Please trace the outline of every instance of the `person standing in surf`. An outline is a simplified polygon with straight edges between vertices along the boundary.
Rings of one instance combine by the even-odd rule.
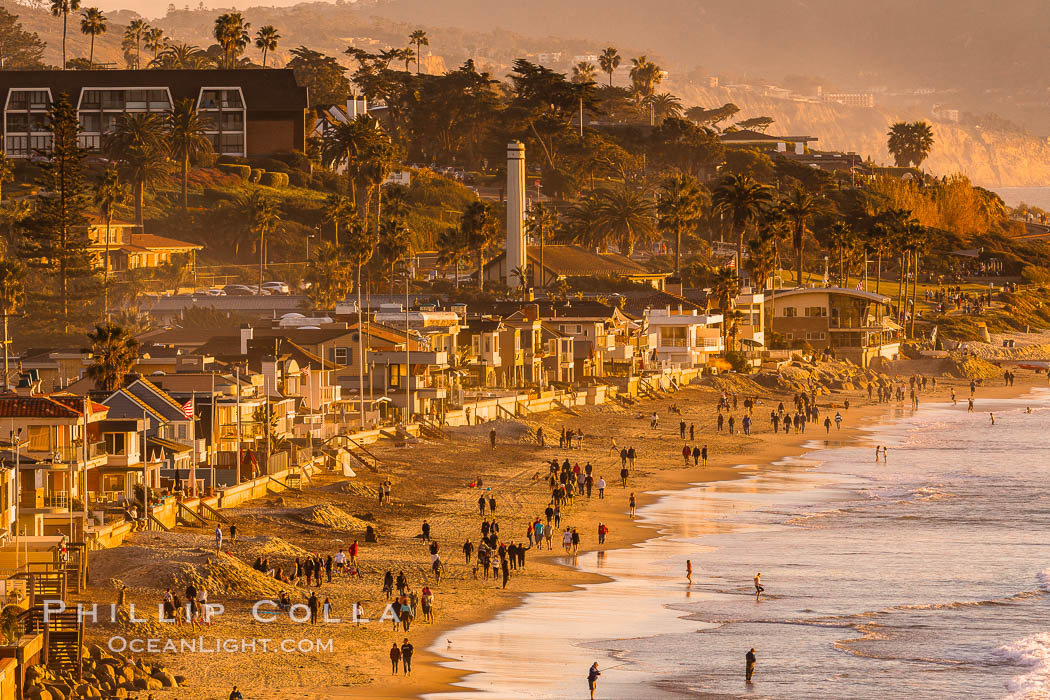
[[[594,700],[597,680],[601,673],[598,669],[598,663],[596,660],[590,668],[587,677],[590,693],[591,700]]]
[[[747,683],[751,683],[755,667],[756,659],[755,649],[752,647],[746,655],[746,660],[745,677]]]
[[[760,594],[764,591],[764,587],[761,584],[761,577],[762,575],[759,571],[754,577],[754,584],[756,592],[756,595]]]
[[[692,577],[693,570],[692,569],[691,560],[687,560],[686,563],[687,580],[690,586],[693,582]]]

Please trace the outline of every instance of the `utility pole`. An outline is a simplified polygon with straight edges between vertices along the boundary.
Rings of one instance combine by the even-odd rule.
[[[411,381],[412,377],[411,373],[410,354],[409,305],[409,281],[408,268],[406,263],[405,278],[405,312],[406,334],[406,373],[405,377],[406,387],[406,411],[405,422],[406,430],[411,418],[412,408]]]

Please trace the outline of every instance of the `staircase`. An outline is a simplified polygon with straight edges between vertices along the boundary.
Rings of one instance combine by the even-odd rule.
[[[639,394],[650,399],[658,399],[660,396],[650,383],[645,378],[639,378],[638,385]]]
[[[59,613],[49,613],[45,636],[46,640],[48,667],[58,672],[71,674],[79,680],[81,675],[83,624],[78,618],[77,610],[72,610]]]
[[[208,524],[204,517],[203,517],[195,511],[187,507],[183,503],[179,502],[177,506],[176,516],[178,521],[190,527],[202,527]]]
[[[428,418],[420,417],[419,424],[420,434],[427,439],[436,440],[441,440],[448,439],[447,433],[439,426]]]

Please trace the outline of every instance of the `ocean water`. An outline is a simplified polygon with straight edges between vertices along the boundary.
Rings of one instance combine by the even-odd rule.
[[[994,187],[993,191],[1000,195],[1008,206],[1015,207],[1023,203],[1031,206],[1035,206],[1050,212],[1050,187]]]
[[[475,671],[464,679],[462,691],[433,698],[586,698],[586,670],[595,659],[602,669],[599,698],[747,697],[752,698],[1050,698],[1050,444],[1050,394],[1041,392],[1022,400],[978,401],[979,413],[967,414],[964,406],[925,404],[916,415],[902,409],[895,421],[869,431],[869,444],[818,441],[803,459],[785,460],[772,471],[743,468],[751,477],[672,493],[639,513],[660,535],[636,547],[579,557],[578,568],[610,575],[613,581],[566,593],[536,594],[493,620],[454,631],[433,648],[450,657],[449,666]],[[755,646],[758,660],[754,684],[744,684],[744,653]],[[761,571],[766,593],[756,598],[751,578]],[[875,463],[874,444],[888,445],[888,461]],[[693,561],[694,585],[685,585],[685,559]],[[703,534],[702,523],[715,524],[715,534]]]

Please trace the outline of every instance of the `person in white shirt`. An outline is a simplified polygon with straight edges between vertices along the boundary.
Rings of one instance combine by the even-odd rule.
[[[604,491],[607,485],[605,479],[599,476],[596,486],[598,490],[598,498],[603,500],[604,496]]]

